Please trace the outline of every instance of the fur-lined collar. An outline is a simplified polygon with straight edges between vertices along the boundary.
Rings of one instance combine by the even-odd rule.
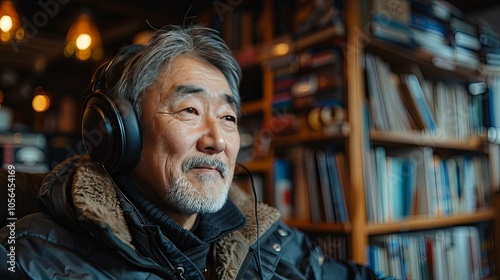
[[[77,209],[76,213],[79,220],[92,220],[98,223],[108,224],[114,234],[127,245],[132,247],[132,238],[123,215],[113,182],[101,166],[88,159],[82,159],[76,166],[71,192],[73,203]],[[235,185],[230,190],[229,197],[241,211],[247,220],[245,226],[240,230],[227,235],[216,245],[218,265],[216,271],[219,279],[234,279],[238,272],[251,246],[257,239],[257,226],[255,218],[254,198]],[[259,201],[258,206],[259,233],[261,237],[274,224],[279,220],[280,215],[277,210]]]

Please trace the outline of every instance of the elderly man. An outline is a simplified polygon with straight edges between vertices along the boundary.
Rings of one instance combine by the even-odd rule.
[[[40,211],[17,221],[15,232],[15,263],[6,267],[3,258],[0,272],[1,278],[28,279],[347,279],[349,273],[345,266],[324,258],[318,248],[313,248],[304,234],[288,227],[279,221],[279,213],[272,207],[258,202],[232,184],[239,144],[238,123],[240,100],[238,92],[241,70],[225,44],[213,30],[200,26],[172,27],[155,31],[147,45],[126,47],[110,62],[96,72],[87,97],[83,117],[83,136],[89,155],[70,158],[49,173],[42,184],[38,199]],[[10,253],[9,228],[0,230],[0,260]],[[365,270],[371,278],[371,271]]]

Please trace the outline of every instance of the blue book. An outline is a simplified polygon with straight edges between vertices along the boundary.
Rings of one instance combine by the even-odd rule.
[[[403,205],[405,205],[403,215],[405,218],[411,215],[415,206],[414,196],[415,196],[417,178],[416,174],[417,172],[416,168],[416,164],[413,160],[409,158],[404,158],[401,163],[401,171],[403,179],[403,198],[402,196]]]
[[[325,150],[316,150],[316,158],[319,180],[321,195],[323,203],[323,210],[325,214],[325,222],[338,222],[338,215],[336,211],[335,202],[332,198],[332,190],[330,178],[331,174],[330,169],[327,163],[327,156]]]
[[[339,171],[336,161],[335,157],[335,153],[331,150],[326,150],[326,159],[327,167],[329,171],[329,175],[331,190],[332,200],[334,204],[335,211],[337,222],[344,223],[348,221],[348,216],[347,214],[345,198],[341,183]]]
[[[430,108],[425,99],[424,93],[419,81],[415,74],[409,74],[404,76],[404,81],[410,94],[416,108],[423,121],[426,128],[433,134],[436,130],[435,120]]]
[[[411,25],[413,29],[414,28],[433,34],[437,35],[441,37],[446,38],[447,36],[447,31],[445,26],[443,23],[421,14],[416,13],[412,13],[411,21]]]
[[[441,171],[443,175],[442,178],[441,186],[442,190],[443,214],[447,215],[451,215],[452,213],[452,206],[450,190],[449,178],[448,169],[446,162],[446,160],[442,160],[440,166]]]

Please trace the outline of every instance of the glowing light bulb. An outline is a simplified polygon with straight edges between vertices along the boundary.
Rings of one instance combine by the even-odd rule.
[[[32,101],[32,105],[33,109],[37,112],[43,112],[47,110],[49,108],[50,104],[50,100],[48,96],[47,95],[39,94],[34,97]]]
[[[90,35],[88,34],[83,33],[79,35],[78,36],[76,40],[76,47],[80,50],[85,50],[89,48],[92,42],[92,39]]]
[[[273,52],[277,55],[283,55],[288,53],[289,51],[289,47],[287,43],[279,43],[273,47]]]
[[[12,18],[10,17],[11,16],[5,15],[0,18],[0,30],[2,30],[4,32],[8,32],[12,29],[13,25]]]

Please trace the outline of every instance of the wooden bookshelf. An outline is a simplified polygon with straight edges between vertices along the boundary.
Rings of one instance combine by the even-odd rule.
[[[337,27],[330,27],[313,32],[299,38],[292,33],[276,36],[272,34],[274,1],[263,1],[262,22],[267,24],[265,40],[235,53],[244,67],[254,67],[259,64],[262,70],[262,99],[254,101],[245,102],[242,107],[243,118],[258,114],[263,118],[263,128],[268,129],[273,118],[274,70],[271,66],[273,60],[292,54],[296,54],[315,47],[333,47],[340,48],[344,57],[343,71],[345,76],[344,103],[346,115],[346,122],[337,128],[326,130],[312,130],[304,119],[300,119],[299,129],[290,133],[282,133],[272,130],[272,144],[267,158],[244,163],[250,170],[266,176],[264,190],[267,203],[273,205],[275,201],[274,178],[274,159],[287,155],[293,147],[317,149],[331,146],[340,147],[345,152],[348,181],[345,196],[349,218],[349,223],[314,223],[308,220],[287,218],[283,220],[291,226],[309,232],[325,234],[342,235],[346,237],[349,258],[358,263],[366,264],[368,260],[367,251],[372,236],[415,232],[485,223],[493,223],[498,231],[500,223],[498,218],[499,206],[497,193],[488,208],[481,208],[466,214],[461,213],[448,216],[409,216],[397,222],[375,223],[369,222],[367,211],[367,184],[365,159],[370,150],[365,146],[368,142],[370,147],[379,146],[389,149],[431,149],[435,156],[448,155],[452,156],[469,155],[489,157],[491,143],[486,135],[474,132],[462,139],[432,135],[415,130],[403,132],[383,131],[373,128],[367,129],[365,107],[369,100],[369,85],[365,76],[364,59],[367,52],[381,57],[396,73],[408,73],[413,65],[417,65],[425,76],[444,83],[457,84],[486,81],[485,77],[497,72],[480,68],[474,69],[458,66],[455,62],[437,58],[431,54],[411,47],[390,43],[369,35],[370,7],[371,1],[365,0],[344,1],[345,32],[341,32]],[[496,266],[500,268],[500,253],[496,252]],[[500,247],[500,237],[495,240],[495,246]],[[287,51],[275,51],[281,47]]]

